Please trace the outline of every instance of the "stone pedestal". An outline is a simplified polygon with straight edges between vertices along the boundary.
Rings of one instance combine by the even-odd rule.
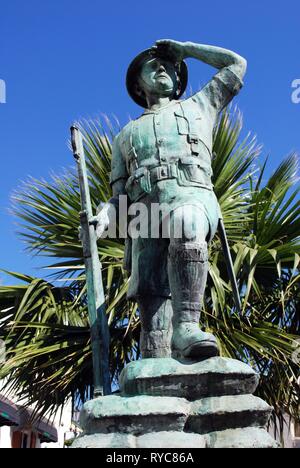
[[[81,413],[81,425],[85,433],[73,443],[73,448],[276,448],[277,444],[265,430],[272,410],[263,400],[253,396],[259,382],[259,377],[250,367],[236,360],[215,357],[198,363],[180,362],[170,358],[162,359],[147,359],[130,363],[120,376],[120,394],[101,397],[86,403]]]

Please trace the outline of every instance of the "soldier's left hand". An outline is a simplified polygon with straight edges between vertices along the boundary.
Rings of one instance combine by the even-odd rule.
[[[181,61],[187,57],[186,50],[186,44],[183,42],[181,42],[169,39],[164,39],[156,41],[154,48],[155,50],[155,48],[163,53],[169,54],[175,57],[177,61]]]

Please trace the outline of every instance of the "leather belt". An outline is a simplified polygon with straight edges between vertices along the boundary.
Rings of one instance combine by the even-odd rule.
[[[195,162],[190,160],[190,158],[180,158],[178,161],[171,163],[153,167],[152,168],[146,167],[148,166],[139,167],[128,180],[126,185],[128,186],[143,177],[145,177],[153,184],[158,181],[163,180],[178,178],[179,170],[178,165],[179,160],[183,165],[187,164],[190,165],[196,165],[200,168],[199,160],[197,165]]]
[[[151,180],[153,183],[157,181],[172,178],[177,178],[178,174],[178,163],[171,163],[151,168],[143,167],[138,168],[130,178],[129,178],[131,182],[139,179],[148,173],[150,174]]]

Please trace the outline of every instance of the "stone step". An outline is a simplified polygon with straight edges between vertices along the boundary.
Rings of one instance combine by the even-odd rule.
[[[180,432],[169,431],[167,432],[154,432],[145,434],[137,437],[136,444],[137,448],[189,448],[193,447],[198,448],[206,448],[207,442],[206,437],[199,434],[192,433]]]
[[[182,432],[165,431],[163,432],[152,432],[139,436],[135,436],[128,434],[119,433],[107,434],[101,434],[85,435],[78,438],[75,441],[72,445],[72,448],[206,448],[206,437],[198,434],[190,434]]]
[[[85,404],[80,416],[80,424],[86,434],[101,433],[109,433],[118,432],[130,434],[142,434],[156,430],[163,431],[171,429],[175,431],[183,431],[190,409],[190,403],[185,399],[169,397],[162,397],[140,396],[126,398],[116,395],[111,395],[97,398],[86,403]]]
[[[265,427],[271,414],[271,408],[262,400],[251,395],[228,396],[207,398],[191,402],[183,398],[142,396],[130,397],[124,397],[116,395],[97,398],[85,404],[81,413],[81,426],[86,434],[105,433],[145,434],[150,432],[183,431],[204,434],[229,429],[241,428],[250,426],[257,427]]]
[[[191,403],[191,410],[185,426],[185,431],[203,434],[230,429],[249,427],[251,426],[264,428],[268,423],[272,410],[272,408],[263,400],[252,395],[241,395],[237,396],[228,396],[207,398]]]
[[[180,362],[172,358],[150,359],[146,359],[130,363],[123,371],[120,377],[120,387],[122,394],[128,396],[139,395],[160,396],[184,398],[192,401],[207,397],[213,397],[227,395],[234,395],[251,394],[255,392],[259,382],[259,376],[247,365],[239,361],[226,358],[214,357],[198,363]]]
[[[206,435],[206,448],[227,449],[274,449],[279,448],[279,445],[265,429],[253,427],[232,429],[211,433]]]
[[[120,433],[102,434],[96,433],[94,434],[86,435],[82,435],[76,438],[71,447],[73,449],[85,448],[89,449],[102,448],[129,448],[133,449],[137,447],[136,437],[132,435],[124,433]]]

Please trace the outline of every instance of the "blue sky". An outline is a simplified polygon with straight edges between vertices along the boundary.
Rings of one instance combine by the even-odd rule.
[[[300,26],[300,1],[288,0],[281,2],[255,0],[251,2],[233,0],[208,2],[189,0],[185,2],[168,0],[103,2],[92,0],[26,0],[2,0],[0,7],[0,79],[5,80],[7,88],[7,103],[0,105],[0,144],[1,166],[0,203],[0,268],[39,275],[36,267],[42,263],[40,259],[32,259],[23,251],[24,247],[15,234],[15,221],[8,213],[11,193],[30,175],[38,178],[47,177],[51,171],[60,173],[63,168],[73,164],[72,157],[67,147],[69,127],[73,120],[83,117],[96,117],[103,113],[117,116],[123,125],[129,118],[137,116],[142,112],[128,97],[124,83],[127,66],[137,53],[153,44],[157,39],[166,38],[217,45],[235,50],[249,60],[244,89],[235,101],[243,112],[245,129],[255,132],[263,145],[265,155],[270,154],[269,173],[292,150],[300,151],[300,105],[291,103],[292,81],[300,78]],[[215,73],[211,67],[189,60],[190,86],[195,91]]]

